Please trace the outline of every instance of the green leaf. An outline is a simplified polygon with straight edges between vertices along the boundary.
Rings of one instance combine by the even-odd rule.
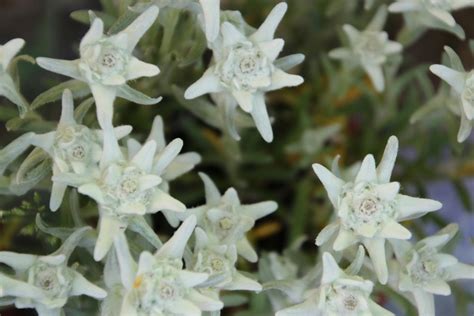
[[[451,65],[450,66],[454,69],[461,72],[465,72],[465,70],[461,60],[457,54],[456,55],[455,51],[448,46],[445,46],[444,49],[447,54]]]
[[[90,97],[82,102],[75,110],[74,116],[77,123],[81,124],[85,116],[88,112],[94,103],[95,101],[93,97]]]
[[[117,96],[138,104],[145,105],[151,105],[159,103],[162,99],[162,97],[153,98],[148,96],[133,88],[125,84],[124,84],[117,89]]]
[[[13,182],[11,186],[11,191],[15,194],[19,195],[23,195],[34,187],[50,173],[52,168],[52,162],[47,153],[39,148],[35,148],[30,154],[24,161],[21,165],[17,172]]]
[[[77,80],[73,79],[62,83],[53,87],[37,96],[34,100],[31,105],[31,110],[35,110],[46,104],[60,100],[65,89],[69,89],[72,93],[74,98],[81,98],[87,96],[91,93],[88,84],[84,82]]]

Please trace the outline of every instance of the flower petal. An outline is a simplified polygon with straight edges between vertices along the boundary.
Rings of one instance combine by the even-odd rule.
[[[278,204],[276,202],[272,201],[265,201],[263,202],[246,205],[241,205],[240,210],[241,213],[254,219],[257,220],[266,216],[274,212],[278,208]]]
[[[127,48],[131,53],[139,41],[147,31],[154,23],[157,17],[158,17],[159,9],[158,7],[154,5],[150,7],[133,21],[127,28],[118,34],[126,34],[127,42]]]
[[[303,77],[302,77],[298,75],[289,74],[280,69],[276,68],[272,75],[271,82],[272,80],[271,86],[267,88],[264,89],[267,91],[272,91],[287,87],[294,87],[299,85],[303,83],[304,81]]]
[[[38,57],[36,60],[38,65],[44,69],[56,73],[69,77],[79,80],[84,81],[84,80],[79,70],[78,65],[78,60],[72,60],[74,61],[66,60],[54,59],[50,58]]]
[[[391,220],[385,224],[383,228],[380,232],[378,236],[378,237],[383,238],[389,238],[406,240],[411,238],[412,235],[410,231],[403,226],[396,222],[396,221]]]
[[[328,194],[330,200],[334,207],[338,207],[338,199],[341,192],[343,186],[345,182],[337,177],[332,173],[325,167],[319,164],[313,164],[312,166],[314,171],[322,183]]]
[[[247,91],[241,90],[237,90],[239,91],[232,91],[232,95],[236,100],[239,105],[245,112],[250,113],[252,110],[254,106],[254,99],[255,94]]]
[[[378,197],[379,197],[384,200],[389,201],[390,201],[394,200],[397,196],[400,189],[400,184],[397,182],[389,182],[391,183],[386,183],[375,186],[374,190],[377,192]]]
[[[20,38],[16,38],[9,41],[3,45],[0,46],[0,63],[5,71],[8,67],[10,63],[14,56],[18,54],[18,53],[23,47],[25,43],[25,41],[24,40]]]
[[[429,212],[437,211],[442,208],[442,204],[437,201],[429,199],[417,198],[399,194],[398,197],[398,202],[399,206],[398,208],[399,212],[399,216],[398,221],[402,221],[406,220],[420,217]]]
[[[113,120],[114,107],[114,102],[116,97],[116,93],[115,88],[111,87],[107,87],[99,84],[92,84],[90,86],[96,105],[97,117],[99,124],[103,130],[109,129],[113,128],[112,120]]]
[[[269,116],[267,111],[263,93],[255,95],[254,104],[251,114],[258,130],[264,140],[269,143],[273,141],[273,133],[271,124]]]
[[[262,285],[256,281],[249,278],[238,272],[235,272],[232,281],[224,286],[224,289],[229,290],[238,290],[251,291],[258,292],[262,291]]]
[[[321,284],[328,284],[333,282],[341,277],[345,275],[346,274],[342,271],[332,255],[328,252],[324,252],[322,257],[322,261],[323,269],[321,280]]]
[[[206,281],[207,280],[209,275],[205,273],[199,273],[191,271],[184,270],[180,270],[178,274],[179,278],[184,287],[190,288],[194,287]]]
[[[447,296],[451,294],[451,290],[449,284],[444,281],[440,279],[435,279],[427,281],[423,286],[423,289],[430,293],[434,294],[439,295]]]
[[[78,189],[79,193],[86,195],[90,197],[100,204],[104,204],[105,203],[105,199],[103,193],[101,189],[97,184],[93,183],[86,183],[88,184],[81,185]]]
[[[220,301],[216,299],[206,296],[200,293],[196,290],[192,290],[189,294],[189,298],[194,304],[198,306],[200,310],[205,311],[216,311],[221,310],[224,306],[224,304]]]
[[[375,160],[373,155],[367,155],[364,159],[357,175],[355,181],[355,183],[366,182],[372,182],[376,180],[377,179],[376,170],[376,165]]]
[[[99,232],[97,240],[94,251],[94,260],[99,261],[103,259],[109,251],[112,246],[115,237],[126,229],[126,225],[119,220],[113,217],[105,215],[101,215],[99,221]]]
[[[183,212],[186,210],[186,206],[181,202],[170,195],[159,189],[156,189],[154,195],[153,194],[152,206],[153,210],[157,211],[162,210],[169,210],[177,212]]]
[[[275,61],[282,50],[285,42],[281,39],[275,39],[268,41],[262,42],[258,44],[263,53],[268,57],[269,61],[273,62]]]
[[[386,284],[388,280],[388,272],[387,261],[385,251],[385,239],[373,238],[367,239],[363,241],[371,260],[378,279],[381,284]]]
[[[203,11],[205,25],[205,29],[206,37],[209,42],[214,42],[217,38],[219,34],[220,20],[220,0],[199,0]]]
[[[370,78],[373,85],[376,90],[376,91],[381,92],[384,90],[385,82],[384,75],[382,69],[380,65],[370,64],[364,64],[363,66],[365,70]]]
[[[218,188],[217,187],[210,177],[206,174],[202,172],[199,172],[199,175],[204,184],[205,190],[206,204],[210,205],[214,205],[218,204],[221,198],[221,195]]]
[[[27,254],[22,254],[6,251],[1,251],[0,254],[0,262],[9,266],[13,268],[18,271],[23,271],[29,269],[34,263],[38,258],[38,256]]]
[[[456,24],[456,22],[454,18],[451,13],[445,10],[437,8],[429,8],[427,11],[432,15],[446,24],[451,27],[454,27]]]
[[[443,270],[446,272],[447,279],[445,280],[449,281],[461,279],[474,279],[474,266],[462,263],[457,263],[457,264],[447,267]]]
[[[280,23],[284,16],[288,8],[288,6],[285,2],[281,2],[274,7],[265,20],[255,33],[251,35],[251,39],[258,42],[272,40],[274,36],[276,29]]]
[[[316,238],[315,243],[317,246],[320,246],[327,242],[335,234],[341,224],[338,222],[333,222],[324,227],[319,233]]]
[[[156,151],[156,143],[153,141],[148,141],[139,151],[133,158],[131,162],[143,170],[148,173],[151,172],[153,166],[153,162]]]
[[[406,1],[397,1],[393,3],[388,7],[389,12],[396,13],[401,13],[420,10],[420,4],[416,3],[418,2]]]
[[[333,245],[333,249],[336,251],[341,251],[354,244],[358,242],[359,241],[356,235],[352,232],[344,228],[340,227],[339,233],[338,234],[335,240]]]
[[[132,57],[129,62],[125,80],[132,80],[143,77],[152,77],[157,75],[160,73],[160,69],[155,65],[148,63],[142,61],[134,57]]]
[[[103,36],[104,30],[104,25],[103,21],[99,18],[95,18],[92,23],[90,27],[90,28],[86,34],[82,39],[80,43],[80,50],[82,50],[86,45],[93,44],[100,40]]]
[[[76,271],[73,271],[74,278],[72,284],[70,295],[75,296],[86,295],[98,299],[102,299],[107,296],[107,292],[89,281],[82,275]]]
[[[153,173],[160,175],[164,173],[166,169],[173,161],[179,154],[183,146],[183,142],[181,138],[176,138],[165,147],[158,155],[153,167]]]
[[[208,93],[215,93],[222,92],[224,89],[219,78],[215,75],[213,66],[207,70],[199,80],[194,83],[186,90],[184,95],[186,99],[193,99]]]
[[[458,94],[462,94],[465,84],[465,73],[454,70],[443,65],[436,64],[429,67],[430,71],[437,76],[449,84]]]
[[[258,256],[256,252],[252,246],[247,238],[244,238],[237,243],[237,250],[240,255],[248,261],[251,262],[257,262],[258,260]]]
[[[331,50],[329,53],[329,57],[335,59],[344,60],[348,60],[352,58],[353,58],[353,54],[349,49],[345,48],[338,48]]]
[[[58,210],[61,205],[67,188],[67,184],[57,182],[53,181],[51,190],[51,194],[49,206],[51,211],[54,212]]]
[[[174,258],[178,259],[182,258],[186,245],[188,241],[194,230],[197,221],[196,216],[192,215],[187,218],[175,232],[171,238],[160,248],[156,254],[157,257],[162,258]]]
[[[391,136],[388,141],[386,146],[381,160],[377,168],[377,176],[379,183],[389,183],[391,176],[395,163],[398,154],[398,150],[399,146],[398,139],[396,136]]]

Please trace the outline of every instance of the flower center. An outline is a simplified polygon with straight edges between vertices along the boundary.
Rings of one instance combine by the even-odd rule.
[[[343,285],[335,283],[328,287],[326,290],[327,309],[331,311],[336,315],[363,315],[367,310],[367,301],[370,293],[363,289],[356,286]]]
[[[169,300],[174,298],[176,293],[175,288],[168,284],[161,284],[158,292],[160,296],[161,299],[165,300]]]
[[[348,311],[354,311],[357,309],[358,305],[358,301],[356,297],[350,294],[346,296],[345,296],[343,300],[344,308]]]
[[[215,257],[211,259],[211,266],[213,271],[217,272],[221,272],[224,270],[225,266],[225,265],[222,259],[220,258]]]
[[[358,42],[354,48],[355,52],[362,60],[366,62],[380,64],[384,62],[386,58],[384,51],[386,40],[383,36],[382,33],[370,31],[365,31],[367,32],[362,33]]]
[[[394,219],[396,214],[395,201],[387,201],[380,198],[375,188],[377,184],[367,183],[358,183],[356,184],[348,183],[345,187],[340,197],[339,208],[339,216],[344,227],[366,237],[373,237],[382,227],[384,223],[390,219]]]
[[[260,88],[265,88],[271,84],[271,75],[274,67],[264,54],[250,42],[245,42],[236,45],[229,49],[222,62],[218,62],[216,67],[217,71],[217,74],[221,80],[222,84],[232,89],[249,91],[253,92]]]
[[[121,182],[120,187],[121,192],[125,195],[130,195],[136,193],[138,189],[138,182],[136,179],[128,178]]]
[[[127,69],[129,58],[127,52],[106,40],[103,40],[96,43],[85,46],[81,51],[81,60],[80,69],[83,75],[91,82],[103,82],[112,77],[124,75]]]
[[[229,217],[223,217],[219,222],[219,226],[222,230],[226,230],[227,231],[232,229],[233,227],[233,222],[231,218]]]
[[[50,265],[43,263],[39,263],[30,268],[29,273],[29,279],[32,284],[46,292],[49,297],[52,298],[67,297],[72,285],[72,278],[68,271],[63,267],[50,266]]]

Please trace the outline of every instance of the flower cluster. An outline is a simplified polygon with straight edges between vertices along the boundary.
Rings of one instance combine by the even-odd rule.
[[[7,128],[20,131],[29,130],[0,151],[0,194],[21,195],[33,188],[50,192],[49,209],[53,212],[45,216],[41,207],[36,215],[36,228],[62,241],[61,247],[49,256],[0,251],[0,305],[35,309],[40,316],[61,316],[73,306],[96,306],[102,316],[159,316],[218,315],[226,307],[254,303],[250,293],[265,291],[271,309],[279,316],[304,315],[392,315],[376,297],[376,282],[408,299],[423,316],[435,315],[433,295],[451,295],[449,281],[474,278],[474,267],[440,250],[457,234],[458,225],[450,224],[433,235],[411,243],[412,233],[404,223],[442,209],[442,204],[435,200],[402,194],[402,185],[391,179],[399,149],[398,137],[390,137],[379,164],[371,154],[345,170],[338,169],[341,156],[336,156],[330,169],[316,162],[312,166],[327,194],[332,212],[331,221],[313,236],[319,249],[317,260],[302,258],[304,236],[291,236],[293,244],[281,254],[274,252],[263,254],[260,260],[251,233],[259,220],[270,215],[283,218],[284,214],[273,214],[279,206],[274,200],[243,204],[235,188],[241,188],[239,181],[222,193],[207,173],[198,173],[204,185],[205,204],[187,208],[192,202],[173,190],[173,181],[194,169],[203,159],[197,152],[182,153],[185,137],[166,141],[163,117],[155,115],[148,136],[128,125],[114,126],[114,108],[118,97],[139,104],[155,104],[161,101],[139,91],[144,85],[128,83],[145,77],[150,86],[170,89],[180,101],[208,105],[208,123],[220,129],[231,151],[240,139],[239,128],[255,125],[263,140],[269,143],[274,140],[272,121],[265,100],[267,93],[304,84],[304,77],[287,72],[304,61],[305,55],[297,54],[279,58],[286,41],[276,37],[277,29],[288,9],[286,2],[277,3],[258,28],[251,27],[238,11],[223,11],[219,0],[153,0],[139,3],[120,2],[118,21],[112,24],[111,15],[88,12],[86,20],[91,26],[78,45],[79,59],[67,60],[40,57],[35,60],[41,68],[72,78],[42,94],[42,104],[61,100],[61,115],[57,124],[46,123],[39,128],[27,124],[38,120],[37,104],[31,104],[21,95],[16,64],[23,56],[15,57],[26,43],[21,39],[13,39],[0,47],[0,94],[18,107],[19,117],[9,121]],[[377,98],[394,99],[388,90],[408,39],[392,41],[383,29],[389,12],[404,13],[409,34],[411,23],[448,30],[463,38],[464,32],[452,15],[452,11],[472,5],[472,1],[397,0],[388,7],[380,6],[367,26],[362,31],[348,24],[343,25],[347,46],[330,51],[327,57],[344,61],[342,65],[365,70],[375,90],[367,89]],[[474,70],[467,71],[454,51],[446,46],[449,65],[432,65],[429,70],[449,85],[449,103],[455,104],[454,113],[462,118],[457,141],[462,142],[469,138],[474,122]],[[181,31],[177,25],[181,18],[188,25],[194,23],[201,41],[176,38],[189,49],[189,55],[210,51],[208,62],[199,61],[202,70],[185,91],[174,84],[171,73],[179,63],[175,48],[164,61],[146,62],[151,55],[162,56],[164,48],[145,50],[146,33],[165,42]],[[339,122],[302,130],[296,141],[285,142],[284,152],[301,156],[297,169],[307,169],[324,151],[326,143],[343,130]],[[52,216],[61,221],[70,216],[69,225],[51,228],[43,220]],[[162,225],[177,229],[166,242],[162,241]],[[365,0],[365,13],[370,13],[376,2]],[[255,275],[244,270],[258,262],[259,270]],[[160,212],[165,220],[154,226],[155,215]],[[95,102],[96,115],[84,117]],[[80,104],[75,108],[74,99],[90,97]],[[22,163],[19,158],[31,147],[31,152]],[[247,291],[246,297],[231,291]],[[85,225],[97,222],[96,229]],[[319,185],[308,177],[310,185]],[[259,198],[240,195],[255,201]]]

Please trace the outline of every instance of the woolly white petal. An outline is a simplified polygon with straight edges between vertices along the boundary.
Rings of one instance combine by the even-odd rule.
[[[153,167],[153,173],[160,175],[164,173],[166,168],[168,167],[179,154],[183,146],[183,142],[181,138],[176,138],[171,142],[160,152],[156,162]]]
[[[399,148],[398,138],[395,136],[391,136],[388,141],[386,146],[381,160],[377,168],[377,176],[379,183],[389,183],[391,176],[395,163],[398,153],[398,146]]]
[[[276,30],[287,10],[289,6],[285,2],[281,2],[275,6],[269,14],[266,19],[263,23],[254,34],[251,35],[251,38],[255,41],[259,42],[263,41],[267,41],[273,39]]]
[[[104,25],[103,21],[99,18],[95,18],[92,23],[90,27],[90,28],[86,34],[82,39],[80,43],[80,49],[82,50],[86,45],[93,44],[100,40],[103,36],[104,29]]]
[[[337,231],[339,227],[340,224],[338,222],[334,222],[329,224],[321,230],[316,239],[315,244],[318,246],[320,246],[327,242]]]
[[[72,61],[40,57],[36,59],[38,65],[44,69],[53,72],[69,77],[79,80],[84,80],[79,70],[78,65],[78,60]]]
[[[416,198],[400,194],[398,195],[399,211],[399,221],[416,218],[421,216],[426,213],[436,211],[442,208],[442,204],[439,202],[434,200],[428,199]]]
[[[218,201],[221,199],[221,195],[217,187],[210,177],[204,173],[200,172],[199,175],[201,178],[204,184],[205,190],[206,204],[211,205],[215,205],[220,202]]]
[[[322,273],[321,284],[326,284],[331,283],[339,278],[344,275],[344,272],[342,271],[332,255],[328,252],[324,252],[322,257],[323,271]]]
[[[275,39],[273,40],[259,43],[259,47],[268,58],[271,62],[274,62],[282,50],[285,42],[281,39]]]
[[[102,299],[107,296],[107,292],[101,288],[95,285],[89,281],[82,275],[76,271],[72,271],[74,276],[74,277],[70,294],[72,296],[86,295],[98,299]]]
[[[215,75],[213,66],[207,70],[199,80],[194,83],[186,90],[184,95],[186,99],[193,99],[208,93],[217,93],[223,91],[223,87],[221,83],[219,78]]]
[[[381,284],[386,284],[388,280],[388,269],[386,260],[385,247],[385,239],[368,238],[364,240],[364,244],[366,248],[371,260],[378,279]]]
[[[272,91],[287,87],[294,87],[299,85],[303,83],[304,81],[303,77],[302,77],[298,75],[289,74],[280,69],[276,68],[272,75],[271,82],[272,80],[271,86],[265,89],[267,91]]]
[[[186,210],[186,206],[184,204],[167,193],[157,188],[153,196],[152,204],[152,208],[157,211],[162,210],[169,210],[177,212],[183,212]]]
[[[439,77],[443,80],[447,82],[458,94],[462,94],[465,84],[465,73],[454,70],[443,65],[435,64],[437,65],[431,65],[429,69],[434,74]]]
[[[37,260],[38,256],[27,254],[21,254],[7,251],[4,251],[0,252],[0,262],[5,264],[15,269],[16,270],[26,270],[32,266],[36,260]]]
[[[94,258],[97,262],[103,259],[109,251],[112,246],[114,238],[123,231],[127,227],[122,222],[115,218],[110,216],[102,215],[99,220],[99,232],[97,240],[94,251]]]
[[[278,204],[276,202],[272,201],[266,201],[262,202],[248,205],[242,205],[240,210],[242,214],[244,214],[256,220],[257,220],[266,216],[274,212],[278,208]]]
[[[23,47],[25,43],[25,41],[24,40],[20,38],[16,38],[9,41],[3,45],[0,46],[0,62],[4,70],[8,70],[7,69],[10,63],[14,56],[18,54],[18,53]]]
[[[199,0],[203,10],[206,37],[209,42],[214,42],[217,38],[219,34],[220,20],[220,0]]]
[[[125,80],[132,80],[143,77],[152,77],[157,75],[160,73],[160,69],[155,65],[148,63],[142,61],[134,57],[132,57],[129,62],[126,76]]]
[[[329,198],[333,206],[337,207],[338,202],[338,198],[341,192],[343,186],[345,182],[337,177],[332,173],[325,167],[319,164],[313,164],[312,166],[314,171],[322,183],[326,190]]]
[[[127,47],[130,52],[133,50],[141,38],[146,32],[153,24],[158,16],[159,10],[157,6],[151,6],[131,23],[127,28],[118,34],[125,34],[127,41]]]
[[[372,182],[376,180],[376,167],[375,160],[373,155],[367,155],[364,159],[357,175],[355,181],[355,183],[364,182]]]
[[[162,258],[174,258],[178,259],[182,258],[186,245],[188,241],[194,230],[197,221],[196,216],[192,215],[187,218],[175,232],[173,236],[160,248],[156,254],[157,257]]]
[[[194,290],[189,293],[189,299],[203,311],[216,311],[221,310],[224,306],[224,304],[220,301],[204,295],[200,293],[196,290]]]
[[[133,158],[131,162],[146,172],[151,172],[153,165],[153,161],[156,150],[156,143],[153,141],[148,141],[139,151]]]
[[[232,24],[228,22],[224,22],[221,27],[221,32],[223,37],[224,45],[225,46],[232,46],[240,42],[247,41],[247,38]]]
[[[382,230],[380,232],[378,237],[382,238],[404,239],[402,240],[410,239],[412,235],[410,231],[395,221],[391,220],[385,224]]]
[[[269,116],[267,111],[265,102],[263,94],[256,94],[254,100],[255,100],[253,108],[251,114],[255,122],[257,128],[263,139],[268,143],[272,142],[273,138],[273,133],[271,124]]]
[[[384,76],[382,69],[380,65],[368,64],[364,64],[363,66],[370,78],[372,83],[377,91],[380,92],[384,90],[385,83]]]

